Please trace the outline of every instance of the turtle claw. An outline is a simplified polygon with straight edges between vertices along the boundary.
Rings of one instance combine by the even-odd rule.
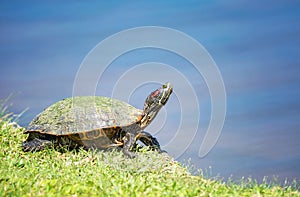
[[[151,150],[155,150],[159,153],[167,153],[167,151],[161,149],[160,145],[157,139],[150,134],[150,133],[143,131],[142,131],[139,137],[139,140],[147,146],[149,146]]]
[[[124,155],[130,158],[131,159],[137,158],[137,154],[131,153],[133,152],[123,150]]]
[[[167,151],[163,150],[159,149],[161,150],[158,150],[159,155],[160,154],[165,153],[169,153]]]

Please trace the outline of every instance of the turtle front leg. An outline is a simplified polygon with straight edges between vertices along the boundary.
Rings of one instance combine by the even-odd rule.
[[[159,152],[159,153],[163,153],[167,151],[162,150],[158,141],[158,140],[149,133],[144,131],[142,131],[139,135],[139,140],[147,146],[148,146],[153,150],[155,150]]]
[[[130,151],[135,142],[135,136],[131,133],[127,132],[125,136],[123,138],[124,143],[123,150],[124,155],[128,156],[130,158],[136,158],[134,157],[138,156]]]

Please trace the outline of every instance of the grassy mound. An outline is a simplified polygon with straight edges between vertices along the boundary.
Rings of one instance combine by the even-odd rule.
[[[274,185],[264,184],[258,184],[251,182],[244,182],[240,184],[229,183],[214,180],[206,179],[200,176],[193,176],[183,167],[166,154],[158,154],[155,152],[140,152],[138,158],[134,159],[126,159],[121,152],[115,151],[108,152],[74,151],[67,151],[63,153],[50,149],[39,152],[29,153],[24,153],[20,147],[21,142],[25,140],[26,136],[22,134],[24,129],[12,122],[8,115],[2,114],[0,120],[0,158],[1,162],[0,169],[0,196],[157,196],[269,196],[300,196],[299,192],[295,190],[290,186],[282,187]]]

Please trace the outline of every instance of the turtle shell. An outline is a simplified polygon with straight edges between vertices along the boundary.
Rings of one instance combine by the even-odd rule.
[[[28,127],[26,133],[31,132],[36,132],[59,136],[60,135],[64,135],[87,132],[98,129],[120,127],[127,126],[138,122],[141,118],[143,114],[143,111],[134,107],[127,103],[116,99],[98,96],[83,96],[79,97],[73,97],[64,99],[52,105],[35,117]]]

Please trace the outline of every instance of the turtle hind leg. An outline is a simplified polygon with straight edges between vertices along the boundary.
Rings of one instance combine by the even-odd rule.
[[[26,141],[22,143],[22,147],[24,152],[40,151],[41,150],[54,144],[50,141],[48,140],[38,139],[40,138],[35,138],[29,141]]]
[[[166,151],[161,149],[160,145],[157,139],[150,134],[150,133],[143,131],[142,131],[139,136],[139,140],[144,144],[145,144],[145,145],[150,147],[150,149],[158,151],[160,153],[166,153]]]

